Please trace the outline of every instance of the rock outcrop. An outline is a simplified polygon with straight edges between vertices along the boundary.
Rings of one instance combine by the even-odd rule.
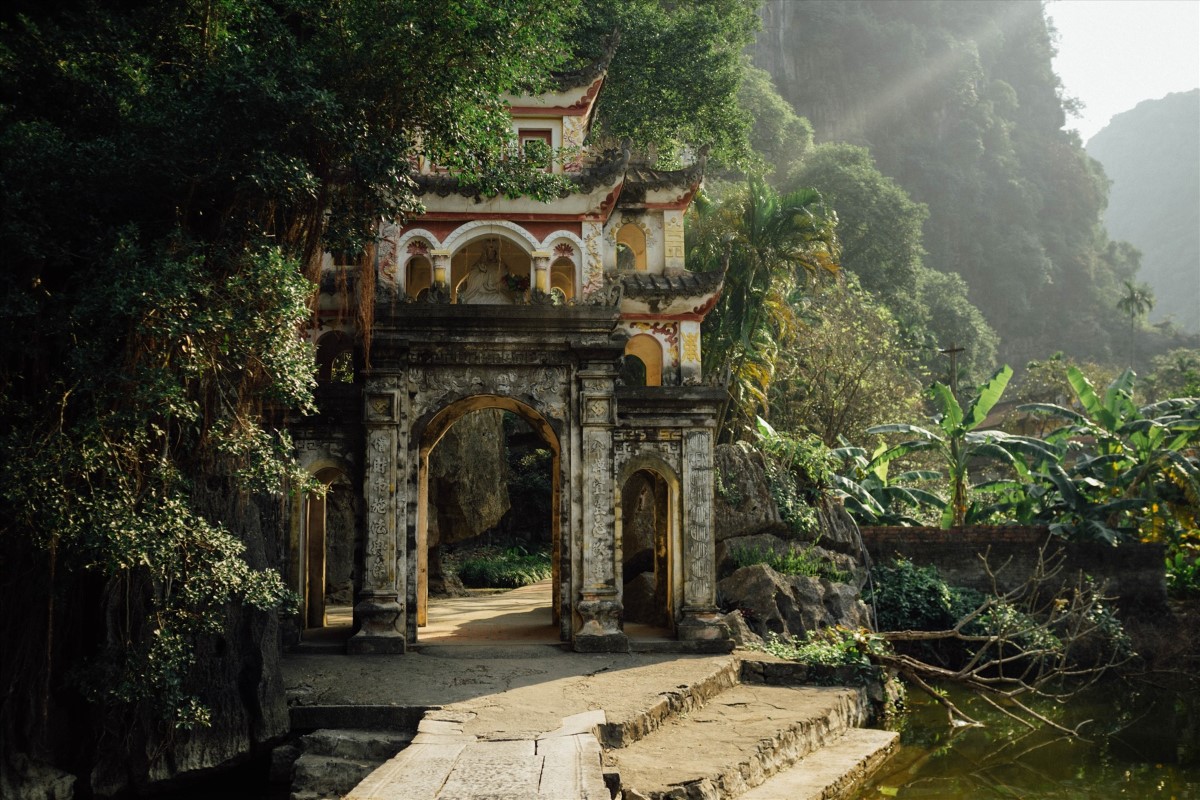
[[[868,610],[859,598],[857,589],[850,585],[802,575],[781,575],[763,563],[741,568],[717,584],[724,606],[740,612],[748,628],[757,635],[800,636],[827,626],[866,627],[869,623]]]
[[[467,593],[459,580],[442,569],[441,547],[474,538],[498,525],[511,506],[507,486],[508,469],[506,456],[503,412],[494,408],[469,413],[456,422],[432,451],[429,461],[429,516],[427,529],[429,550],[429,590],[432,595],[459,596]]]
[[[432,451],[429,464],[430,505],[437,508],[437,525],[429,530],[429,546],[450,544],[472,538],[496,526],[510,507],[507,485],[507,467],[503,420],[504,412],[494,409],[486,409],[467,414],[455,423]]]
[[[108,719],[109,725],[127,724],[124,737],[99,736],[90,781],[92,790],[97,796],[113,796],[131,787],[160,790],[179,777],[219,768],[268,745],[288,733],[289,721],[280,666],[280,632],[277,614],[239,605],[228,608],[223,632],[199,640],[189,684],[211,712],[211,725],[175,732],[146,714],[121,723]],[[246,544],[245,560],[254,568],[278,567],[282,560],[280,545],[284,541],[283,506],[277,497],[241,497],[221,481],[215,480],[195,493],[197,501],[213,519],[219,519]]]
[[[718,445],[713,453],[717,479],[714,508],[715,535],[717,542],[730,538],[766,533],[782,534],[787,531],[787,525],[783,522],[771,494],[763,456],[745,443]]]

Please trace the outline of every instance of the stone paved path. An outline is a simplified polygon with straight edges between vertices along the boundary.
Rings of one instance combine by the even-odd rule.
[[[603,780],[601,746],[591,730],[605,721],[604,712],[592,712],[569,717],[559,729],[536,738],[489,741],[464,732],[462,727],[476,716],[470,712],[436,711],[425,716],[411,745],[370,775],[351,792],[345,800],[601,800],[609,800],[610,794]]]
[[[417,728],[413,743],[373,772],[347,795],[348,800],[609,800],[604,771],[619,772],[625,799],[676,797],[685,787],[708,786],[698,797],[732,797],[761,782],[753,798],[842,798],[886,753],[890,734],[843,735],[823,720],[838,717],[837,709],[855,692],[829,687],[794,689],[741,685],[741,658],[772,659],[764,654],[705,656],[662,653],[586,654],[568,652],[534,637],[511,639],[511,623],[527,618],[511,601],[538,602],[533,592],[465,607],[466,619],[451,620],[417,653],[355,657],[308,651],[290,654],[283,659],[283,674],[296,728]],[[802,739],[824,748],[787,769],[799,756]],[[490,630],[495,617],[509,615],[507,632]],[[665,771],[656,766],[666,761],[677,769]],[[777,733],[767,723],[779,716]]]

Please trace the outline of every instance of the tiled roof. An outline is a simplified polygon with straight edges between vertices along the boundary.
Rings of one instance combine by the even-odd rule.
[[[654,274],[640,271],[618,273],[625,297],[641,299],[696,297],[702,297],[716,291],[721,287],[724,276],[724,271],[697,273],[682,270],[668,273]]]

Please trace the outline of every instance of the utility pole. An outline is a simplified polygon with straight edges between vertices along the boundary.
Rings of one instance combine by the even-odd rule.
[[[958,397],[958,377],[957,362],[959,353],[965,352],[965,348],[959,347],[953,341],[949,348],[937,351],[944,355],[948,355],[950,359],[950,376],[949,385],[953,395],[957,401]]]

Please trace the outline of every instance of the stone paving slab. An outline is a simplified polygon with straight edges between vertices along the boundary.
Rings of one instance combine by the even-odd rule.
[[[564,733],[568,729],[579,726],[595,715],[582,715],[566,721],[546,738],[478,742],[474,736],[460,732],[464,722],[450,719],[432,719],[421,722],[429,731],[418,733],[412,745],[368,776],[346,796],[345,800],[535,800],[610,800],[602,770],[602,750],[593,733]]]

